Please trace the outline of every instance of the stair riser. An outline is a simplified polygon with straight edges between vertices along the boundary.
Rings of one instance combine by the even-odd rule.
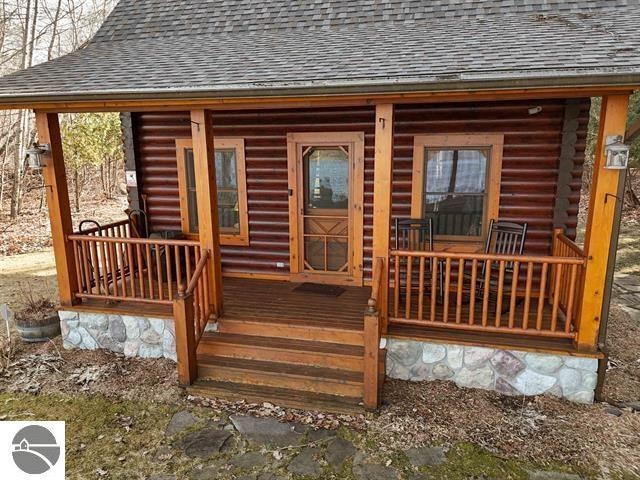
[[[270,373],[269,372],[249,371],[214,365],[210,366],[201,364],[198,367],[198,374],[201,379],[208,379],[232,382],[255,385],[260,385],[300,390],[301,391],[321,393],[354,397],[361,397],[363,394],[363,388],[362,384],[358,384],[328,379],[320,379]]]
[[[364,340],[362,331],[325,328],[317,328],[306,326],[284,325],[286,324],[259,322],[252,322],[222,318],[219,322],[219,331],[222,333],[230,333],[255,336],[272,337],[324,342],[337,343],[345,345],[351,345],[364,346]]]
[[[330,354],[320,352],[306,351],[283,350],[275,348],[257,347],[250,345],[231,344],[207,342],[203,341],[198,348],[198,354],[203,355],[217,356],[255,360],[270,361],[303,365],[326,367],[359,372],[363,372],[363,358],[359,357],[344,355]]]

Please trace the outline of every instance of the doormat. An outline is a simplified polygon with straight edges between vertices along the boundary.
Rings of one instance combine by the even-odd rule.
[[[333,285],[318,284],[306,282],[299,285],[293,289],[294,292],[318,294],[322,295],[338,297],[347,290],[339,286]]]

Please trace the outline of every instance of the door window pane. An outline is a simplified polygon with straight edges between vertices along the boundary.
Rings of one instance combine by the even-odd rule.
[[[423,204],[423,216],[433,218],[434,224],[434,232],[437,235],[480,236],[482,232],[486,197],[487,162],[489,157],[489,151],[485,149],[435,149],[425,148],[426,165]]]
[[[305,211],[309,211],[317,209],[348,209],[348,179],[349,161],[347,152],[337,147],[331,148],[311,148],[304,157],[305,193]]]

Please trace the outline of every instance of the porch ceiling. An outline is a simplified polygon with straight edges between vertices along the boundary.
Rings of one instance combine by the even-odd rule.
[[[144,98],[261,97],[295,95],[424,91],[583,86],[640,86],[640,30],[640,0],[598,2],[589,0],[560,2],[532,1],[523,6],[507,2],[427,2],[388,0],[381,2],[350,1],[304,2],[289,11],[282,2],[199,1],[191,2],[122,0],[91,43],[85,49],[0,79],[0,104]]]

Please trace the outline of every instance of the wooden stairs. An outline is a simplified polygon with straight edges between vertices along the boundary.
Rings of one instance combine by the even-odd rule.
[[[344,325],[321,325],[300,319],[296,320],[273,317],[260,319],[244,316],[226,316],[219,321],[219,331],[215,333],[205,333],[197,349],[198,379],[188,390],[193,395],[225,398],[234,400],[245,399],[250,402],[268,402],[293,408],[351,413],[362,411],[363,385],[363,358],[364,352],[363,323],[351,322]]]

